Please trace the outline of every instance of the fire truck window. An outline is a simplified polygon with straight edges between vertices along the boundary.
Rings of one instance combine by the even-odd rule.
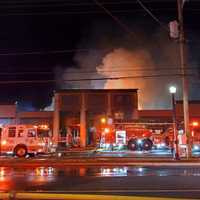
[[[49,134],[49,130],[39,129],[38,128],[37,135],[37,136],[42,138],[43,137],[49,137],[50,135]]]
[[[15,137],[16,131],[16,127],[10,127],[8,131],[8,137]]]
[[[25,130],[21,129],[19,130],[18,131],[17,137],[18,136],[19,137],[23,137],[24,133],[24,131]]]
[[[29,129],[27,135],[29,137],[36,137],[36,131],[31,129]]]

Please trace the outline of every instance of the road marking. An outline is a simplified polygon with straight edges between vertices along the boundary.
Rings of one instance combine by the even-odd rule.
[[[50,191],[47,191],[43,190],[43,193],[68,193],[66,194],[75,193],[163,193],[172,192],[170,193],[177,192],[181,193],[184,192],[200,192],[200,189],[171,189],[155,190],[154,189],[150,190],[151,189],[144,190],[140,189],[142,190],[121,190],[116,189],[112,190],[74,190],[58,191],[54,190]],[[34,191],[29,191],[30,193],[32,192],[36,192]]]
[[[109,199],[116,200],[125,200],[123,199],[130,200],[172,200],[172,198],[158,197],[148,197],[142,196],[144,197],[134,196],[129,196],[103,195],[85,194],[66,194],[48,193],[30,193],[22,192],[24,193],[17,192],[15,193],[0,193],[0,199],[2,195],[2,198],[10,199],[10,197],[13,199],[44,199],[63,200],[105,200]],[[182,198],[175,198],[178,200],[182,200]]]

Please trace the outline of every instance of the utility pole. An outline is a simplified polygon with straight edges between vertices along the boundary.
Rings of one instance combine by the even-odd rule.
[[[187,137],[187,141],[188,151],[187,156],[189,159],[192,155],[191,140],[191,138],[189,126],[189,107],[188,98],[189,90],[187,74],[186,63],[186,53],[185,38],[183,20],[183,10],[184,0],[177,0],[178,12],[179,30],[179,38],[180,56],[180,62],[182,73],[182,80],[183,98],[183,103],[184,121],[184,131]]]
[[[176,88],[175,86],[171,86],[169,89],[169,91],[171,95],[172,108],[173,120],[173,142],[174,142],[173,146],[175,151],[173,153],[173,158],[177,160],[180,160],[179,153],[178,138],[177,124],[176,109],[176,99],[175,101]]]
[[[174,145],[175,149],[174,147],[175,150],[174,159],[178,160],[180,159],[179,154],[178,138],[177,128],[177,124],[176,111],[176,106],[175,93],[172,93],[172,103],[173,117],[173,121],[174,137]]]

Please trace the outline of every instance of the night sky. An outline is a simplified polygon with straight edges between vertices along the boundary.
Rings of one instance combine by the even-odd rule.
[[[63,70],[70,67],[79,68],[75,58],[78,53],[87,54],[87,50],[101,50],[103,56],[109,49],[113,49],[119,47],[130,48],[130,40],[135,46],[151,49],[159,36],[155,34],[159,29],[161,34],[166,40],[170,40],[167,31],[158,23],[138,4],[136,0],[99,0],[100,3],[129,28],[133,34],[129,34],[92,0],[0,0],[0,61],[0,88],[1,92],[0,99],[0,103],[11,103],[18,101],[20,108],[28,110],[42,108],[51,102],[51,98],[55,89],[59,89],[59,85],[55,83],[15,83],[9,84],[1,81],[51,80],[55,79],[58,68]],[[200,56],[199,57],[200,44],[199,40],[200,26],[199,22],[200,16],[200,1],[190,0],[185,3],[184,10],[185,26],[188,46],[190,51],[189,58],[198,67]],[[177,13],[177,6],[175,0],[142,0],[145,6],[150,9],[155,16],[167,27],[170,20],[176,19]],[[138,39],[135,35],[141,35],[142,39],[138,41]],[[154,55],[157,55],[159,60],[160,58],[156,51]],[[98,62],[102,62],[99,58]]]

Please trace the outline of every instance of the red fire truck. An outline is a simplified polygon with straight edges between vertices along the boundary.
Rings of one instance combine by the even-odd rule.
[[[25,157],[27,154],[32,153],[36,154],[39,153],[47,153],[50,149],[50,148],[53,144],[51,138],[50,132],[48,126],[44,125],[37,126],[31,125],[6,125],[2,127],[0,141],[0,149],[1,153],[11,153],[19,157]]]
[[[101,127],[100,136],[100,146],[103,147],[108,148],[111,146],[127,146],[128,149],[133,151],[138,150],[145,150],[147,151],[153,148],[157,149],[166,148],[173,148],[174,142],[174,132],[172,123],[114,123],[111,125],[105,125]],[[190,125],[191,142],[193,150],[196,151],[200,150],[200,125],[197,121],[193,121]],[[183,125],[179,124],[179,129],[177,130],[179,143],[180,147],[186,146],[186,136],[183,130]]]
[[[169,128],[173,125],[170,123],[115,123],[111,125],[104,126],[101,128],[100,139],[100,146],[103,147],[107,148],[110,146],[127,146],[128,149],[133,151],[138,150],[143,150],[147,151],[152,149],[153,148],[166,148],[170,147],[171,144],[172,146],[173,138],[173,129]]]
[[[200,149],[200,125],[198,121],[193,121],[190,125],[191,140],[192,146],[194,151],[199,151]]]

